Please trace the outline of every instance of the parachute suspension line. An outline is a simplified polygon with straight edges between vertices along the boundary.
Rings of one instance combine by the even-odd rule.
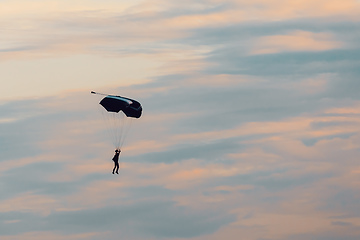
[[[118,121],[117,120],[118,125],[117,128],[116,145],[117,143],[116,148],[120,148],[121,146],[122,139],[124,138],[123,134],[124,130],[124,128],[126,125],[126,121],[127,117],[122,113],[120,112],[116,114],[113,114],[117,117]]]
[[[98,110],[102,112],[101,113],[105,121],[106,126],[106,131],[108,135],[112,140],[112,142],[115,148],[121,148],[125,142],[127,136],[132,125],[134,119],[132,118],[128,118],[124,113],[120,112],[119,113],[111,112],[104,111],[100,106]]]
[[[122,120],[121,118],[123,114],[121,113],[115,113],[113,112],[108,115],[111,117],[112,127],[111,125],[111,130],[113,135],[114,145],[117,148],[119,148],[122,128]]]
[[[115,142],[115,147],[120,149],[122,140],[124,138],[123,134],[125,126],[126,126],[126,121],[127,117],[121,112],[117,113],[112,113],[114,125],[114,134],[117,136],[114,136]]]
[[[120,145],[119,147],[121,148],[123,145],[131,127],[134,119],[132,118],[125,118],[124,125],[122,129],[123,129],[121,136]]]
[[[114,114],[118,114],[116,113],[109,113],[105,111],[99,107],[99,111],[101,111],[101,116],[102,114],[103,118],[105,121],[107,135],[109,136],[112,141],[112,142],[116,149],[117,148],[118,148],[120,143],[119,136],[120,129],[118,117]]]

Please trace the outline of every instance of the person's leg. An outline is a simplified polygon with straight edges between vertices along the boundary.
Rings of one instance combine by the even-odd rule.
[[[117,161],[116,166],[116,173],[118,174],[119,167],[119,163]]]
[[[115,161],[114,163],[114,167],[112,173],[114,174],[116,167],[117,167]]]

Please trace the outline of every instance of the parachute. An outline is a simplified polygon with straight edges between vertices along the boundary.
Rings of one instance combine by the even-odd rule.
[[[134,119],[140,118],[142,114],[142,108],[141,104],[137,101],[132,99],[120,96],[102,94],[98,93],[92,91],[91,93],[95,94],[104,95],[106,96],[100,102],[101,107],[100,111],[106,123],[108,132],[111,137],[114,146],[117,150],[122,147]]]

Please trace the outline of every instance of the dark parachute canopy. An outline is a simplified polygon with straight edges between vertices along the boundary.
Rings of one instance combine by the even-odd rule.
[[[125,97],[108,95],[109,96],[107,96],[101,100],[100,104],[109,112],[114,112],[118,113],[119,111],[123,111],[126,116],[129,117],[136,118],[140,118],[140,117],[142,113],[142,107],[140,103],[132,99],[126,98]]]
[[[102,94],[91,91],[93,92],[90,93],[107,96],[101,100],[99,104],[102,106],[100,111],[105,121],[105,124],[114,146],[117,148],[121,148],[125,140],[125,138],[132,124],[133,119],[137,119],[141,117],[142,113],[142,108],[141,104],[137,101],[132,99],[120,96]]]

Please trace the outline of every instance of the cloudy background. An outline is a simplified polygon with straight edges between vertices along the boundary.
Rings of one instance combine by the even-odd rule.
[[[265,240],[357,240],[360,235],[360,163],[359,159],[360,141],[360,2],[356,0],[224,0],[174,1],[152,0],[33,0],[0,0],[0,238],[6,240],[120,239]],[[91,90],[125,96],[139,100],[143,106],[143,117],[134,121],[121,155],[121,170],[119,175],[111,175],[113,147],[97,105],[102,97],[90,94]]]

